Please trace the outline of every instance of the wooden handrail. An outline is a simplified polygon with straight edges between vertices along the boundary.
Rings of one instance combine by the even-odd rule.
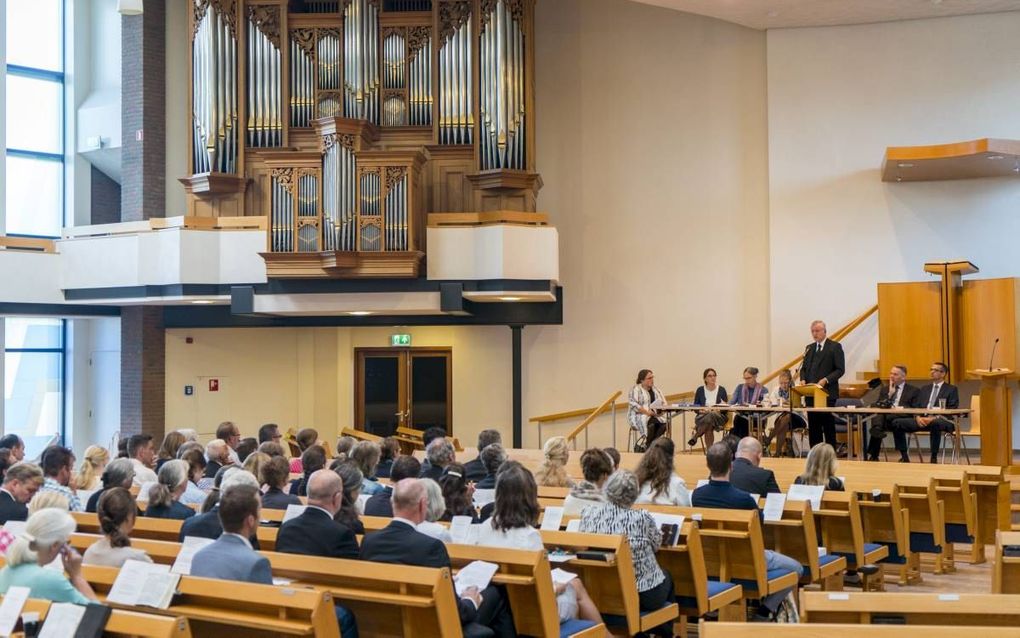
[[[575,429],[576,433],[584,430],[582,426],[586,427],[600,413],[590,416],[596,408],[585,408],[546,415],[531,417],[529,421],[540,425],[552,422],[583,416],[589,416],[589,418]],[[875,304],[829,336],[831,340],[839,342],[871,316],[878,311],[878,305]],[[764,385],[774,380],[782,370],[791,368],[803,360],[803,354],[779,367],[759,381]],[[692,399],[694,395],[694,390],[680,393],[665,395],[666,402],[673,402],[686,399]],[[624,401],[614,405],[618,409],[628,408],[628,402]]]
[[[50,253],[55,253],[55,244],[53,240],[36,238],[20,237],[12,237],[0,235],[0,249]]]
[[[609,409],[613,405],[616,400],[622,393],[622,391],[617,390],[599,406],[589,414],[587,418],[571,431],[566,437],[568,442],[573,442],[579,434],[585,430],[597,417]]]

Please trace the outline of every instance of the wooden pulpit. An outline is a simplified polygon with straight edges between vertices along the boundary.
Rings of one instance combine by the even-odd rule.
[[[1006,384],[1015,372],[1011,369],[979,370],[968,370],[967,375],[980,379],[981,459],[983,465],[1008,466],[1012,464],[1012,407],[1011,390]]]
[[[826,407],[827,403],[827,392],[820,384],[803,384],[790,387],[790,398],[791,406],[795,408],[808,407],[803,399],[813,399],[813,405],[816,407]]]

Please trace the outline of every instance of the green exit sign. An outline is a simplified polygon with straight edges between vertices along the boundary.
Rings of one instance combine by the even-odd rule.
[[[411,344],[411,334],[392,334],[391,337],[391,346],[398,347],[398,346],[409,347]]]

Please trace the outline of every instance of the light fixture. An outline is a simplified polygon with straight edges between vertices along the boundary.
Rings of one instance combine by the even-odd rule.
[[[1003,155],[991,155],[986,157],[986,159],[991,160],[1001,160],[1005,158]]]
[[[352,316],[367,316],[372,314],[372,312],[368,311],[351,311],[347,313]]]
[[[206,305],[213,304],[216,302],[213,300],[203,299],[199,299],[197,300],[191,300],[190,303],[198,305]]]
[[[522,297],[508,296],[500,296],[499,298],[501,301],[512,302],[520,301]]]
[[[143,14],[143,0],[118,0],[117,10],[121,15],[128,16],[133,16]]]
[[[914,167],[914,163],[899,163],[898,166],[900,168],[910,168]]]

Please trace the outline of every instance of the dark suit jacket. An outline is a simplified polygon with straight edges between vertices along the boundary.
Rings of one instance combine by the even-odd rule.
[[[363,538],[361,550],[361,559],[369,561],[441,568],[451,566],[450,558],[443,542],[419,532],[403,521],[393,521],[383,529],[367,535]],[[458,605],[462,624],[474,622],[477,616],[477,612],[472,601],[458,598]]]
[[[375,474],[377,478],[389,478],[392,467],[394,460],[392,459],[387,459],[380,462],[376,467]]]
[[[442,467],[429,464],[428,466],[423,465],[419,478],[427,478],[432,479],[438,482],[439,478],[443,475],[444,469]]]
[[[179,541],[183,542],[184,538],[188,536],[195,536],[213,539],[217,539],[221,536],[223,531],[221,522],[218,517],[218,505],[206,513],[198,514],[183,521],[179,535]],[[255,551],[260,549],[257,537],[253,536],[250,540]]]
[[[19,503],[7,491],[0,491],[0,523],[5,523],[8,521],[27,521],[28,511],[27,505]]]
[[[839,390],[838,381],[845,372],[845,360],[843,348],[839,343],[826,338],[823,344],[821,352],[816,352],[816,345],[814,341],[806,347],[804,359],[800,373],[801,379],[807,383],[817,383],[823,378],[827,379],[826,391],[829,397],[833,401],[839,397]]]
[[[934,403],[934,407],[938,408],[938,402],[941,398],[946,400],[946,407],[949,409],[955,409],[959,407],[959,395],[957,387],[947,383],[943,383],[941,387]],[[921,387],[918,392],[918,407],[926,408],[933,389],[933,384],[930,383]]]
[[[693,405],[704,406],[706,405],[706,398],[704,386],[700,386],[696,389],[693,404]],[[728,403],[728,396],[725,387],[721,386],[717,386],[717,402],[722,403]]]
[[[475,487],[478,489],[494,489],[496,482],[496,475],[485,475],[484,477],[477,481]]]
[[[465,474],[465,480],[472,481],[477,481],[485,477],[487,473],[486,470],[479,457],[464,464]]]
[[[376,516],[392,518],[393,514],[391,501],[392,491],[392,487],[386,487],[385,489],[371,496],[365,503],[364,512],[366,516]]]
[[[924,400],[920,400],[920,393],[917,387],[913,386],[908,383],[904,383],[900,396],[899,406],[907,408],[927,407],[920,404],[927,400],[927,395],[925,395]],[[889,399],[889,384],[887,382],[882,385],[878,400],[880,403]],[[932,391],[929,386],[928,392]]]
[[[290,482],[289,493],[298,496],[307,496],[307,490],[306,479],[305,477],[301,477]]]
[[[302,504],[300,498],[294,494],[288,494],[277,488],[272,488],[265,493],[262,497],[262,507],[269,509],[279,509],[286,510],[290,504]]]
[[[692,506],[699,507],[748,510],[753,509],[757,510],[758,506],[749,493],[738,488],[727,481],[719,481],[711,478],[708,484],[694,490],[691,496]]]
[[[206,478],[215,478],[217,473],[223,466],[219,462],[215,461],[209,461],[206,468],[203,476]]]
[[[97,513],[98,501],[99,499],[107,488],[103,487],[91,495],[88,500],[85,507],[85,511],[89,513]]]
[[[749,460],[738,458],[733,461],[730,478],[730,482],[733,487],[746,492],[763,496],[768,493],[781,492],[772,470],[754,466]]]
[[[357,559],[359,555],[359,548],[354,532],[346,526],[336,522],[325,511],[309,506],[301,515],[283,524],[279,530],[274,551],[289,553],[337,558]]]
[[[146,517],[185,520],[196,516],[195,510],[174,500],[169,507],[163,506],[155,506],[147,507],[145,514]]]

